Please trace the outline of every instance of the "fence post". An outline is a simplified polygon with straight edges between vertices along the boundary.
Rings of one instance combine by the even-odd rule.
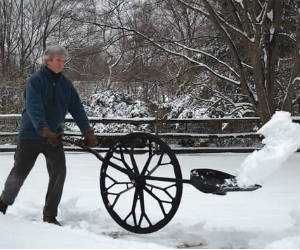
[[[155,136],[159,137],[158,136],[158,113],[159,112],[155,111],[155,117],[154,130]],[[155,149],[157,152],[158,148],[158,146],[156,143],[155,145]]]

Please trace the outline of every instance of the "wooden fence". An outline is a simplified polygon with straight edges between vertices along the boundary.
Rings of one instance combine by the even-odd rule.
[[[261,141],[262,137],[255,131],[261,127],[260,119],[256,117],[242,118],[222,118],[200,119],[171,119],[165,120],[153,118],[103,118],[89,117],[89,121],[93,126],[101,123],[105,125],[112,124],[128,124],[133,125],[132,129],[126,133],[95,133],[99,137],[100,145],[95,149],[101,152],[105,152],[118,138],[130,132],[141,131],[139,126],[143,125],[147,125],[146,132],[154,133],[162,139],[165,140],[176,153],[208,153],[231,152],[251,152],[262,147]],[[18,130],[21,115],[0,115],[0,151],[4,152],[14,151],[16,146]],[[74,132],[65,130],[65,136],[81,136],[80,132]],[[65,121],[67,125],[75,122],[71,117],[67,117]],[[66,150],[80,150],[80,149],[72,147],[65,147]],[[300,123],[300,117],[293,117],[293,121]]]

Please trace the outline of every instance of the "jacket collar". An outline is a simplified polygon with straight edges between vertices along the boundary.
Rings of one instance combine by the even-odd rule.
[[[55,83],[59,82],[59,81],[61,77],[62,73],[56,73],[51,70],[45,66],[42,66],[41,70],[43,74],[45,74],[48,79],[53,83]]]

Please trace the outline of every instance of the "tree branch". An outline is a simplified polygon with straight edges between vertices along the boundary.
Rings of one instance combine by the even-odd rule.
[[[227,44],[231,50],[234,59],[237,65],[239,72],[240,80],[242,88],[245,94],[246,93],[249,98],[250,102],[254,105],[255,105],[255,99],[252,92],[248,87],[245,75],[243,68],[243,66],[236,47],[230,35],[226,30],[221,24],[219,21],[219,17],[210,4],[207,0],[204,0],[208,13],[209,12],[212,19],[216,27],[223,35]]]
[[[184,49],[201,54],[202,54],[214,60],[224,66],[230,71],[238,77],[240,77],[237,73],[233,68],[223,61],[212,55],[204,51],[197,49],[191,48],[182,44],[178,43],[179,42],[174,42],[175,44]]]
[[[240,85],[240,82],[220,74],[214,70],[212,69],[207,65],[203,63],[201,63],[183,54],[171,50],[164,47],[158,43],[148,37],[142,33],[134,29],[125,27],[123,26],[117,26],[106,24],[102,24],[95,22],[87,21],[83,20],[79,20],[73,17],[70,17],[74,20],[81,22],[92,24],[99,27],[104,27],[118,30],[122,30],[133,33],[140,36],[155,46],[168,53],[183,58],[193,64],[205,69],[217,77],[225,81],[238,86]]]

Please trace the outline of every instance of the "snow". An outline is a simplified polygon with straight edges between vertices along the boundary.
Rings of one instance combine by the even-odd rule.
[[[99,188],[99,177],[100,163],[93,155],[85,153],[67,153],[67,177],[63,196],[59,211],[58,219],[64,224],[63,228],[41,222],[43,204],[48,182],[48,176],[43,155],[39,156],[35,166],[24,184],[14,205],[9,208],[6,215],[0,215],[1,235],[0,248],[130,248],[174,248],[178,247],[215,248],[299,248],[299,221],[300,173],[299,168],[300,154],[296,153],[289,157],[284,168],[280,168],[264,184],[262,188],[253,192],[244,192],[230,193],[225,196],[219,196],[201,193],[190,185],[184,184],[182,200],[175,216],[164,228],[157,232],[146,235],[140,235],[129,233],[117,225],[108,214],[101,199]],[[227,153],[223,154],[205,154],[177,155],[185,179],[189,178],[190,170],[196,168],[211,168],[234,174],[237,168],[249,154],[238,154]],[[2,187],[13,163],[13,153],[0,153],[1,164],[0,169],[0,187]],[[137,155],[137,162],[143,162],[143,155]]]
[[[270,31],[270,43],[272,40],[274,35],[275,29],[273,26],[271,26]]]
[[[264,64],[266,68],[267,66],[267,53],[265,48],[263,49],[264,57]]]
[[[21,118],[22,115],[20,114],[0,114],[0,117],[5,118],[19,118],[17,117]]]
[[[236,0],[234,1],[241,5],[242,8],[244,8],[243,1],[244,0]]]
[[[273,116],[270,121],[265,124],[257,133],[264,135],[265,139],[261,142],[266,145],[259,151],[255,151],[247,157],[241,165],[240,171],[237,177],[238,185],[241,186],[245,186],[255,184],[263,184],[263,181],[270,176],[281,167],[286,160],[300,147],[300,125],[292,122],[291,115],[289,112],[277,111]]]
[[[268,13],[267,11],[267,16],[270,21],[273,22],[274,14],[273,13],[273,9],[271,9]]]

